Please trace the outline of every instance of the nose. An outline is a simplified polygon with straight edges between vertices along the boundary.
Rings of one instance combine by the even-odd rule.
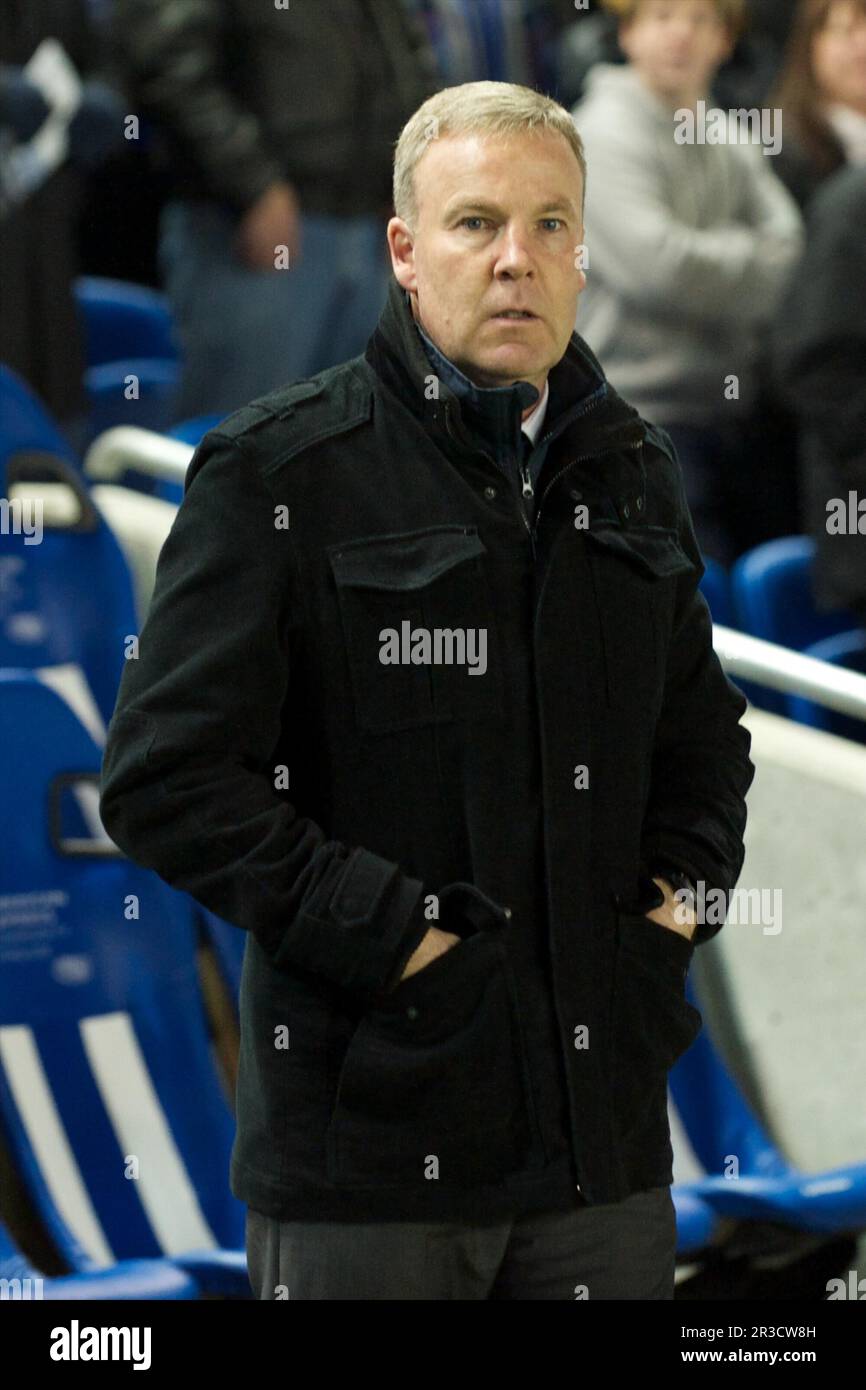
[[[497,266],[497,273],[526,274],[531,268],[531,257],[528,246],[528,233],[513,222],[505,227],[500,248]]]

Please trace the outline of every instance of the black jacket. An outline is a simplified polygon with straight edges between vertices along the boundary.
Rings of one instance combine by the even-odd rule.
[[[842,533],[828,532],[828,501],[842,498],[848,510],[850,492],[859,500],[866,498],[866,325],[862,307],[866,299],[866,168],[846,168],[825,182],[807,210],[807,246],[776,318],[774,362],[779,390],[801,426],[799,461],[805,511],[804,526],[817,543],[813,585],[822,608],[851,608],[866,626],[866,519],[856,518],[863,528]]]
[[[137,111],[156,124],[179,196],[217,198],[239,213],[250,207],[271,182],[287,178],[296,188],[303,210],[348,216],[379,212],[390,203],[394,143],[402,126],[424,100],[441,86],[423,28],[399,0],[298,0],[279,8],[270,0],[114,0],[114,67]]]
[[[683,995],[694,943],[642,915],[641,878],[661,857],[713,888],[731,889],[742,866],[746,791],[753,776],[742,696],[726,679],[712,648],[709,612],[696,588],[702,569],[671,447],[607,386],[597,362],[577,333],[551,375],[539,509],[531,529],[517,488],[471,432],[449,388],[430,389],[430,364],[397,281],[365,355],[274,392],[237,412],[202,440],[188,471],[184,501],[163,550],[138,657],[126,665],[105,751],[100,812],[110,835],[131,856],[248,933],[241,996],[241,1049],[231,1190],[254,1209],[286,1219],[474,1219],[574,1205],[576,1183],[589,1203],[606,1203],[673,1178],[666,1095],[668,1069],[699,1032],[700,1016]],[[458,664],[381,664],[382,632],[485,629],[488,657],[483,675]],[[427,928],[426,897],[439,894],[439,925],[466,938],[420,972],[397,984],[404,964]]]

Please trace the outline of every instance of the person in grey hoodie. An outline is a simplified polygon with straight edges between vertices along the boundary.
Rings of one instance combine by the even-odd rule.
[[[603,359],[616,388],[668,431],[680,455],[698,535],[704,553],[724,563],[768,534],[778,534],[786,490],[772,466],[772,439],[761,410],[763,340],[803,243],[799,210],[772,169],[772,142],[781,136],[771,111],[739,124],[715,115],[710,92],[714,74],[732,50],[744,12],[744,0],[606,0],[621,15],[620,38],[627,65],[599,64],[589,74],[585,98],[572,110],[594,173],[587,186],[584,262],[588,282],[580,310],[580,332]]]

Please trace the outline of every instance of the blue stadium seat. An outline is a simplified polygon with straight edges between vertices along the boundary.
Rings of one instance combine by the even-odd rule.
[[[168,431],[170,437],[196,447],[205,434],[219,425],[225,417],[218,414],[197,417],[180,422],[172,426]]]
[[[125,1260],[165,1257],[194,1278],[204,1293],[251,1297],[244,1250],[245,1209],[228,1188],[233,1119],[214,1060],[198,982],[194,902],[120,855],[98,822],[99,749],[64,700],[30,672],[0,672],[0,744],[8,751],[2,789],[5,830],[0,931],[0,1114],[5,1140],[32,1202],[70,1268],[79,1272]],[[82,834],[81,823],[90,821],[93,834]]]
[[[842,714],[802,697],[788,696],[789,714],[791,718],[812,727],[819,728],[855,742],[866,742],[866,722]],[[841,632],[807,648],[806,654],[815,658],[866,675],[866,630],[859,628],[852,631]]]
[[[154,289],[129,282],[108,278],[83,276],[76,279],[73,287],[84,330],[87,366],[91,367],[131,358],[153,358],[177,360],[178,351],[172,328],[172,318],[167,298]]]
[[[866,1163],[853,1164],[820,1173],[802,1173],[787,1162],[754,1115],[718,1053],[706,1026],[670,1072],[670,1096],[693,1149],[706,1175],[673,1187],[678,1216],[682,1207],[686,1225],[677,1233],[680,1252],[698,1247],[685,1245],[698,1224],[692,1214],[697,1203],[698,1216],[709,1207],[716,1218],[773,1223],[819,1234],[846,1233],[866,1227]],[[739,1170],[737,1176],[725,1176],[729,1156],[737,1155]],[[686,986],[689,1002],[698,1004],[690,977]]]
[[[740,628],[750,635],[800,651],[825,638],[858,626],[855,616],[843,610],[824,612],[817,610],[812,584],[815,542],[807,536],[790,536],[764,543],[738,559],[732,570],[732,589]],[[779,714],[787,714],[787,702],[783,695],[743,683],[743,688],[757,706]]]
[[[172,419],[179,374],[177,364],[170,360],[127,357],[85,369],[84,380],[89,409],[86,446],[107,429],[119,426],[129,426],[163,432]],[[128,395],[135,378],[135,395]]]
[[[0,565],[0,667],[35,669],[61,668],[82,681],[104,724],[113,712],[124,659],[126,637],[139,631],[133,589],[126,561],[114,536],[91,499],[87,484],[71,462],[57,454],[22,451],[0,454],[0,497],[21,501],[19,529],[4,536]],[[30,511],[26,496],[14,497],[19,481],[25,494],[28,482],[53,484],[69,504],[68,514],[52,516],[45,506],[41,542],[35,529],[38,512]]]
[[[7,365],[0,363],[0,469],[10,457],[20,454],[45,454],[62,459],[79,470],[80,464],[71,446],[57,427],[47,410],[28,384]]]
[[[0,1280],[5,1280],[6,1298],[23,1301],[38,1300],[105,1300],[118,1301],[141,1300],[187,1300],[199,1298],[199,1291],[194,1279],[169,1261],[159,1260],[127,1261],[107,1268],[60,1276],[43,1276],[28,1261],[15,1244],[5,1226],[0,1221]]]
[[[812,586],[812,570],[815,552],[814,540],[805,536],[791,536],[768,542],[757,547],[739,559],[732,569],[732,586],[743,632],[800,651],[827,637],[858,626],[856,618],[844,610],[822,612],[817,609]]]
[[[74,290],[84,330],[86,359],[84,383],[89,405],[89,429],[86,444],[109,427],[128,425],[161,431],[170,423],[179,378],[178,353],[167,297],[152,288],[110,278],[80,277],[75,281]],[[136,378],[135,394],[130,397],[128,389],[130,377]]]

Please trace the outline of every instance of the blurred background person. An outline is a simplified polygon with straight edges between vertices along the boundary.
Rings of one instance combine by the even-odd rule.
[[[86,190],[86,176],[122,142],[122,106],[118,96],[102,78],[99,34],[86,0],[3,0],[0,15],[0,183],[3,193],[0,217],[0,271],[4,280],[0,318],[0,360],[22,376],[37,393],[75,447],[84,438],[86,407],[83,383],[84,361],[83,335],[73,293],[73,282],[79,272],[78,231]],[[68,152],[61,162],[33,185],[12,179],[12,165],[45,124],[54,107],[26,65],[47,38],[58,42],[81,83],[80,98],[67,126]]]
[[[423,23],[435,53],[439,71],[448,86],[479,80],[506,81],[528,86],[559,99],[560,79],[559,68],[560,36],[578,15],[590,13],[576,10],[572,0],[409,0]]]
[[[825,181],[810,203],[807,216],[807,242],[803,257],[783,302],[776,325],[774,358],[779,384],[801,424],[800,457],[804,504],[803,528],[815,539],[814,591],[819,607],[851,609],[866,628],[866,313],[866,166],[845,168]],[[828,528],[828,502],[841,498],[848,520],[847,529]]]
[[[724,108],[756,105],[765,101],[779,73],[793,15],[792,0],[748,0],[743,22],[731,53],[715,74],[712,84],[714,97]],[[582,98],[586,79],[592,67],[598,62],[617,63],[626,61],[618,40],[618,15],[594,6],[589,10],[577,12],[584,20],[582,24],[573,23],[565,28],[560,43],[557,63],[560,85],[570,106]]]
[[[679,453],[697,533],[705,554],[725,564],[757,543],[796,528],[797,509],[791,439],[784,419],[768,399],[762,360],[763,340],[802,243],[801,215],[759,144],[740,143],[732,130],[721,144],[701,143],[695,131],[686,144],[675,139],[676,112],[711,103],[712,77],[730,54],[746,15],[744,0],[606,0],[607,8],[618,16],[626,65],[598,64],[588,76],[585,99],[573,111],[594,175],[588,180],[585,228],[588,283],[581,304],[579,330],[606,365],[611,381],[644,415],[668,430]]]
[[[402,0],[319,0],[282,7],[231,0],[115,0],[114,53],[134,110],[154,121],[163,142],[163,158],[172,174],[172,194],[160,215],[158,261],[175,321],[183,362],[176,418],[227,413],[290,379],[302,378],[362,351],[382,309],[390,269],[381,235],[382,219],[389,215],[392,145],[411,112],[439,86],[433,55],[418,20]]]
[[[798,6],[782,76],[772,100],[784,109],[785,137],[777,171],[803,207],[823,180],[847,164],[866,165],[866,0],[802,0]]]

